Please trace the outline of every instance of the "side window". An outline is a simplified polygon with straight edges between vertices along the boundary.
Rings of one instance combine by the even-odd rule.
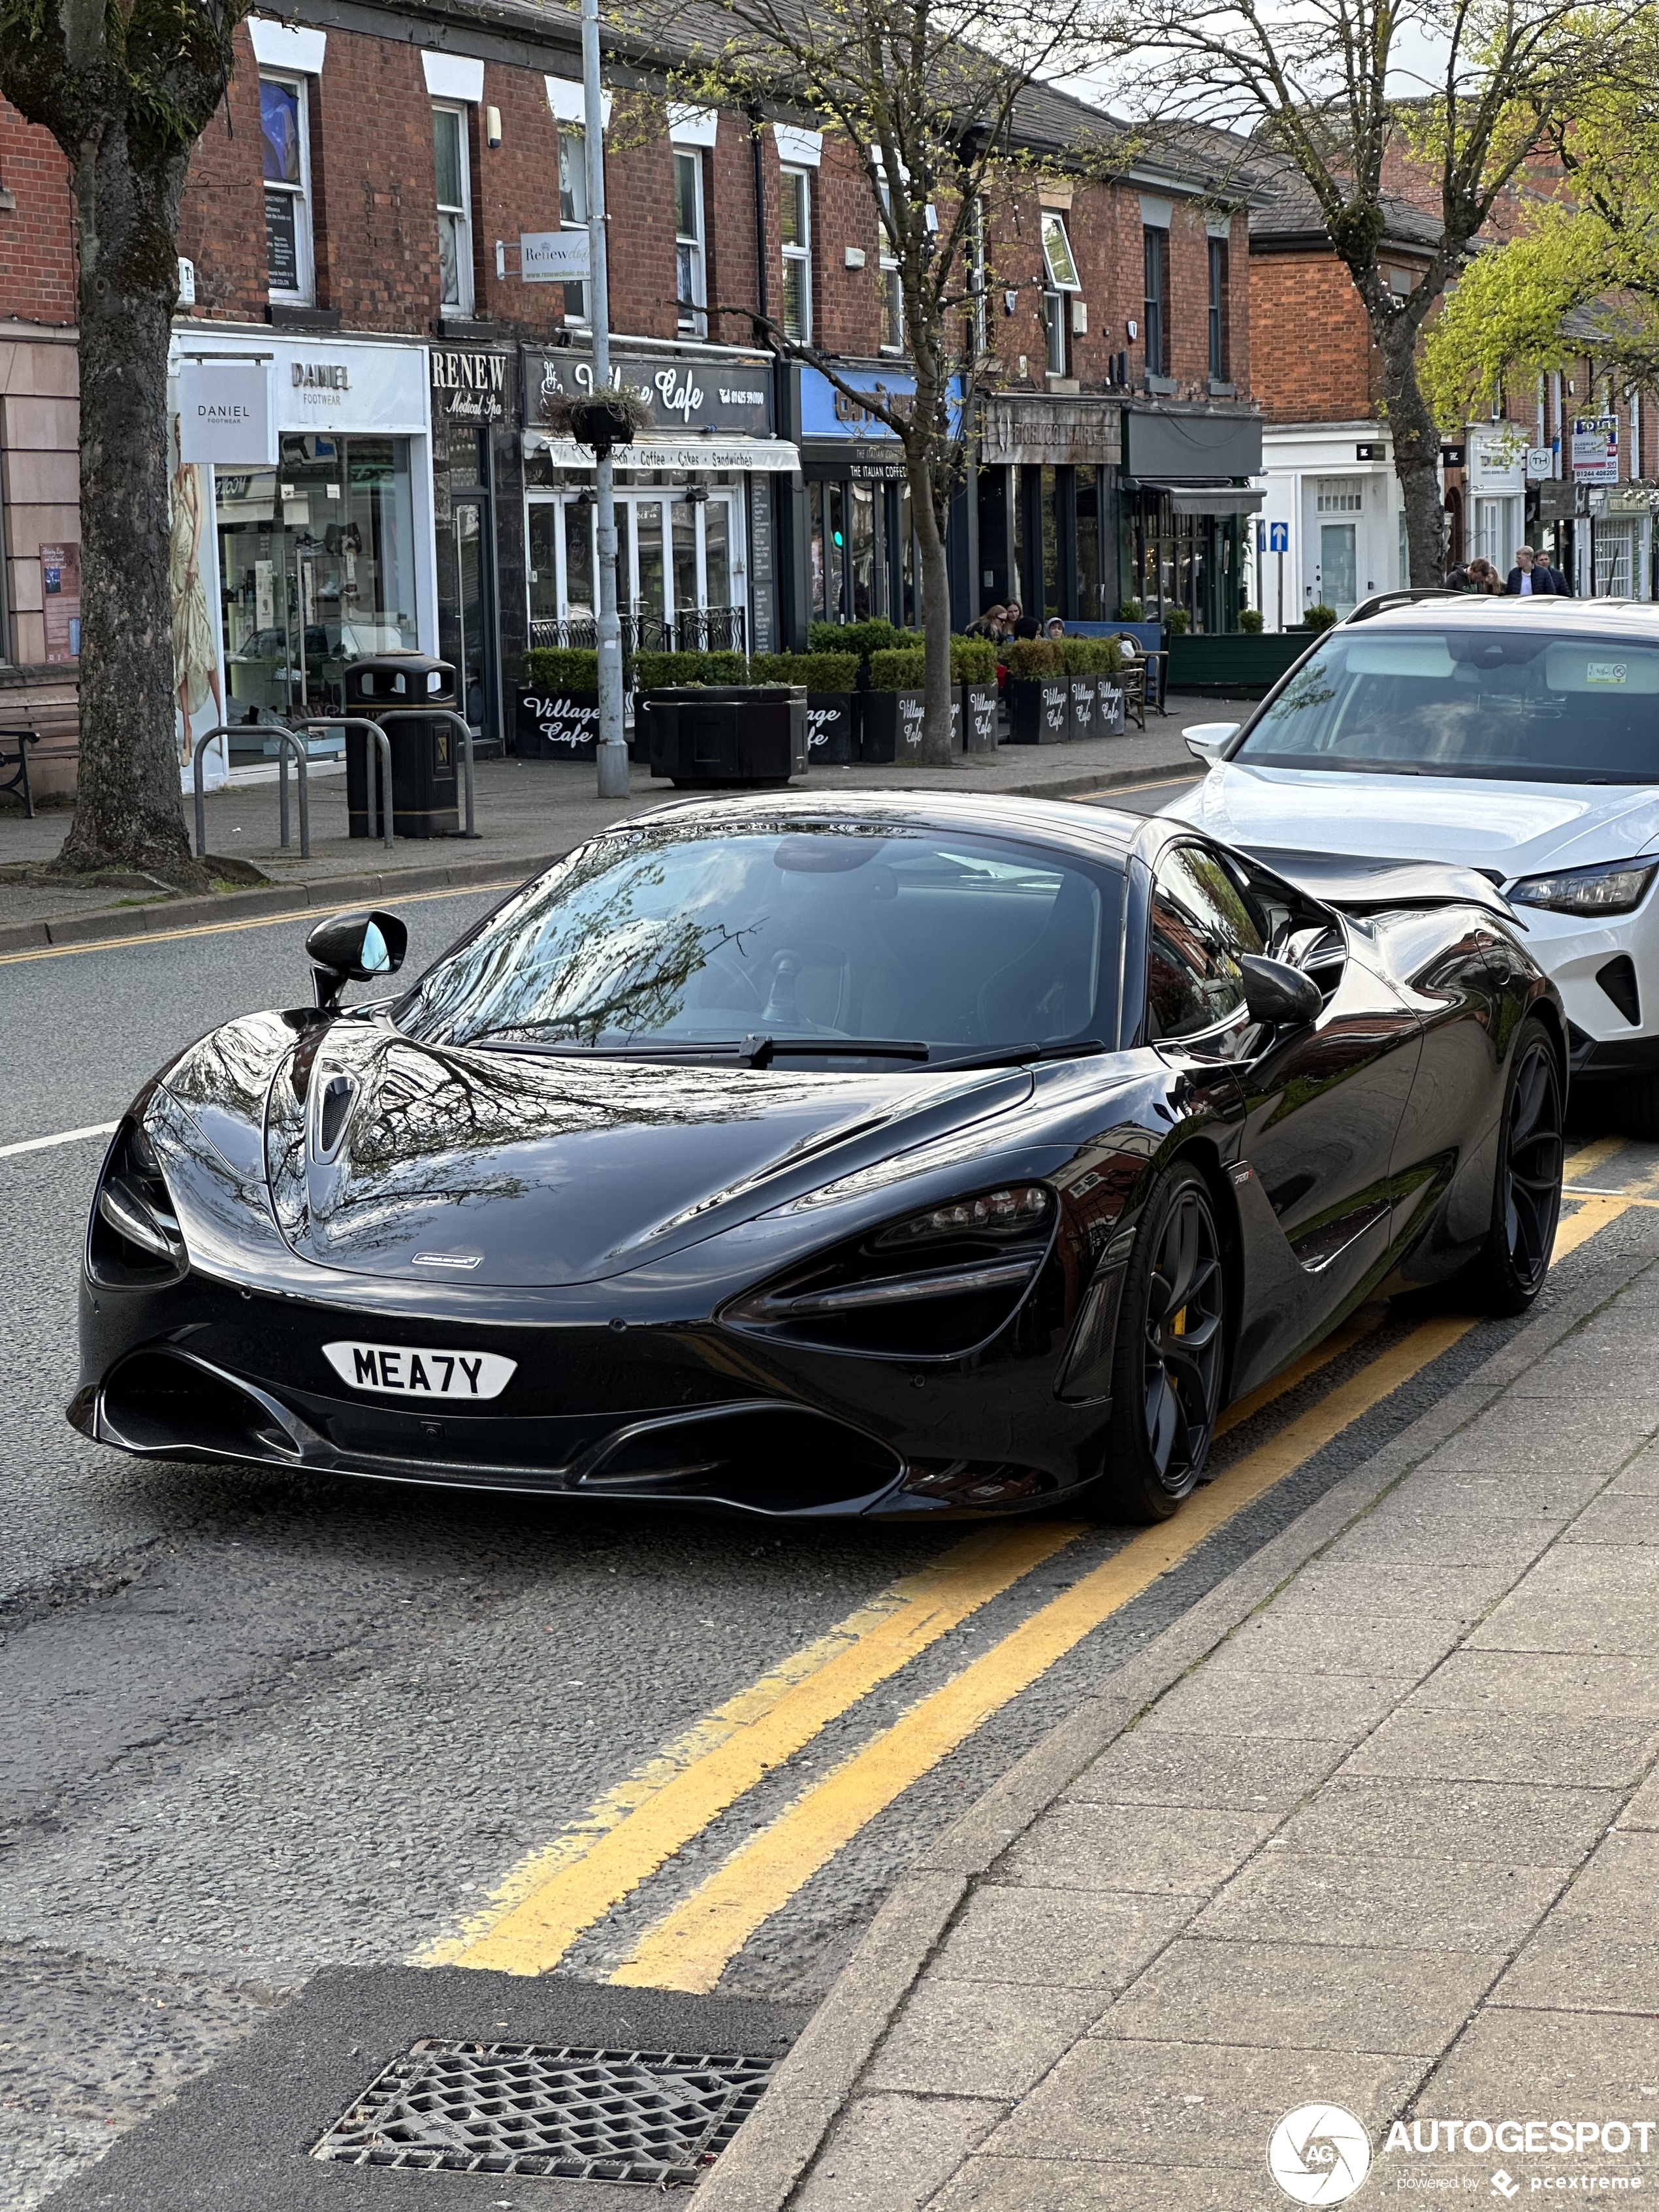
[[[1154,1041],[1194,1035],[1221,1024],[1244,1003],[1239,955],[1265,951],[1265,933],[1251,906],[1218,857],[1199,848],[1183,846],[1168,854],[1160,866],[1152,902],[1147,997],[1150,1035]]]

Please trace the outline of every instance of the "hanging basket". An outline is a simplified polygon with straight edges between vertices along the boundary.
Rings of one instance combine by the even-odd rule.
[[[635,392],[616,388],[593,397],[551,392],[543,400],[542,418],[555,432],[592,450],[601,459],[617,446],[631,444],[638,430],[651,428],[654,417],[648,402]]]

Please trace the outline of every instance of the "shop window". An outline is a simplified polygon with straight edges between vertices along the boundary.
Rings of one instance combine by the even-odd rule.
[[[1320,514],[1357,514],[1363,512],[1364,489],[1362,480],[1355,478],[1316,479],[1316,512]]]
[[[1217,381],[1227,381],[1230,376],[1229,315],[1229,246],[1227,240],[1213,236],[1208,240],[1208,280],[1209,283],[1208,329],[1209,375]]]
[[[1170,300],[1169,296],[1170,236],[1167,228],[1144,226],[1144,305],[1143,335],[1146,370],[1149,375],[1168,377],[1170,374]]]
[[[268,291],[274,300],[309,303],[313,299],[313,270],[307,81],[267,77],[260,80],[262,155],[264,185]]]
[[[782,325],[785,337],[798,343],[810,343],[812,334],[811,198],[810,175],[805,170],[785,167],[781,173],[781,229],[782,259]]]
[[[1100,620],[1104,611],[1101,586],[1101,561],[1099,470],[1084,465],[1076,471],[1075,505],[1076,508],[1077,613],[1084,620]]]
[[[898,262],[890,250],[888,231],[884,222],[880,255],[881,326],[880,349],[887,353],[902,352],[904,343],[904,314],[902,286]],[[891,210],[890,186],[884,181],[878,184],[883,210]]]
[[[704,202],[701,152],[694,149],[674,151],[678,315],[680,331],[701,337],[707,334],[705,276]]]
[[[588,200],[586,167],[586,132],[578,125],[561,121],[558,131],[558,161],[561,226],[565,228],[586,228],[588,220]],[[566,283],[563,288],[565,319],[569,323],[584,325],[587,322],[586,287],[583,283]]]
[[[471,314],[474,302],[471,205],[469,132],[466,111],[458,106],[437,106],[433,110],[441,305],[461,317]]]

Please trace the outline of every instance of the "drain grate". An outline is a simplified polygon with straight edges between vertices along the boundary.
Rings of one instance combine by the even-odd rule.
[[[428,2039],[393,2062],[313,2148],[317,2159],[356,2165],[689,2186],[700,2179],[758,2100],[778,2062],[773,2058],[460,2043]]]

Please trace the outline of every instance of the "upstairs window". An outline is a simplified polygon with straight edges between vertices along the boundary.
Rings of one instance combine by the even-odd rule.
[[[904,313],[902,283],[897,259],[890,249],[890,235],[884,222],[879,256],[881,314],[880,350],[884,353],[901,353],[904,345]],[[885,181],[878,182],[878,190],[883,210],[891,210],[890,191]]]
[[[441,305],[459,317],[471,314],[474,304],[472,240],[470,197],[470,154],[467,112],[464,108],[441,106],[434,108],[434,126]]]
[[[304,78],[261,77],[260,85],[262,156],[264,183],[268,290],[272,300],[310,303],[315,296],[308,144],[307,88]]]
[[[971,211],[967,243],[968,264],[968,286],[971,297],[971,315],[974,342],[976,353],[982,356],[988,349],[987,291],[988,283],[984,200],[976,198]]]
[[[1231,374],[1228,325],[1229,246],[1227,240],[1212,236],[1208,240],[1208,346],[1210,377],[1218,381],[1227,381]]]
[[[1079,292],[1081,288],[1062,216],[1057,212],[1044,210],[1041,216],[1042,248],[1049,291]]]
[[[810,176],[805,169],[785,168],[781,173],[781,229],[782,256],[782,325],[785,337],[794,343],[809,343],[812,334],[811,204]]]
[[[696,150],[676,150],[674,155],[677,257],[677,295],[679,331],[701,337],[707,334],[705,269],[704,211],[701,154]]]
[[[561,121],[558,131],[558,161],[561,226],[565,228],[586,228],[588,216],[585,132],[579,125]],[[566,321],[584,325],[587,322],[586,286],[580,282],[566,282],[563,288]]]
[[[1146,373],[1151,376],[1167,377],[1170,374],[1170,349],[1169,282],[1170,234],[1166,228],[1147,225],[1143,229],[1145,272],[1143,332]]]

